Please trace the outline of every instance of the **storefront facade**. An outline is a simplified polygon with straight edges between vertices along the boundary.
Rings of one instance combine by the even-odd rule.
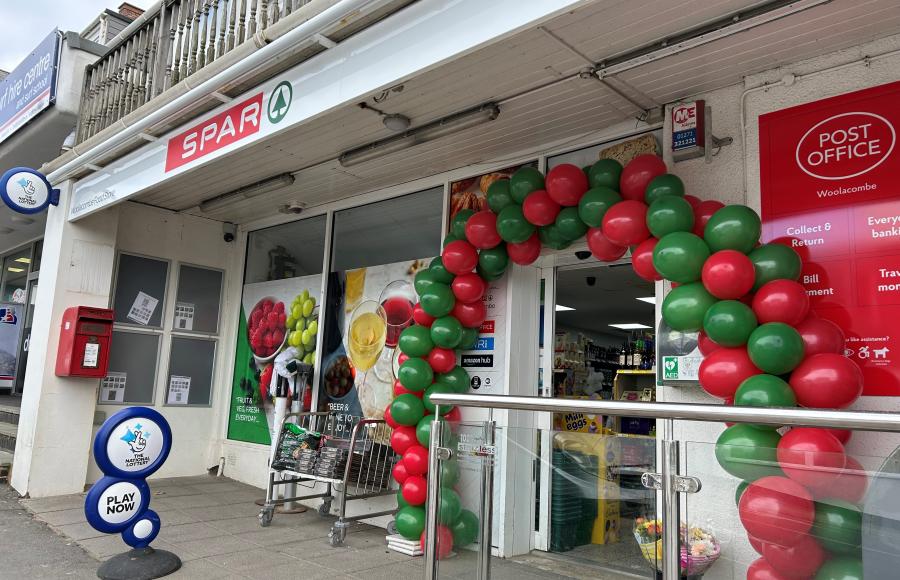
[[[307,387],[293,382],[294,406],[378,418],[393,395],[391,320],[384,342],[389,348],[348,376],[347,358],[366,358],[353,348],[354,322],[366,305],[388,309],[392,298],[406,297],[416,273],[439,254],[453,213],[482,203],[490,181],[530,163],[544,173],[559,163],[590,164],[602,151],[624,142],[652,144],[689,193],[723,203],[744,203],[762,212],[759,116],[786,108],[897,81],[900,68],[900,36],[886,36],[886,24],[867,23],[866,35],[832,37],[834,44],[826,55],[820,47],[790,57],[759,59],[763,66],[733,66],[721,77],[698,73],[687,62],[691,52],[636,68],[627,80],[642,91],[605,90],[596,78],[576,78],[585,62],[551,37],[567,32],[590,48],[591,26],[600,26],[594,2],[461,4],[432,15],[420,2],[340,43],[316,60],[304,62],[62,187],[63,204],[50,210],[42,254],[34,248],[26,281],[37,287],[13,487],[34,497],[79,492],[100,476],[89,455],[89,439],[103,419],[123,405],[159,406],[172,425],[176,444],[159,477],[201,474],[219,468],[227,476],[263,488],[268,475],[276,377],[264,373],[281,353],[293,347],[292,357],[315,367]],[[491,286],[491,330],[471,353],[472,392],[530,396],[560,396],[548,378],[557,372],[551,350],[561,320],[541,305],[560,305],[560,276],[581,261],[582,241],[563,250],[546,250],[532,267],[513,266]],[[466,410],[463,421],[493,420],[508,432],[498,451],[493,544],[499,556],[523,555],[533,549],[553,550],[547,462],[553,424],[522,413]],[[500,115],[373,159],[354,153],[354,146],[385,137],[375,114],[348,103],[361,100],[386,111],[429,108],[421,103],[438,97],[426,81],[462,73],[480,59],[511,59],[522,42],[548,42],[531,59],[511,71],[557,68],[575,75],[551,84],[506,75],[496,90],[448,100],[441,111],[483,110],[496,99]],[[733,483],[717,466],[712,450],[721,426],[679,422],[676,437],[685,442],[690,469],[705,482],[701,494],[689,500],[689,520],[708,523],[728,542],[728,561],[710,571],[709,578],[734,578],[756,557],[745,537],[724,532],[736,517]],[[61,312],[76,304],[116,310],[109,376],[100,382],[54,376]],[[702,99],[711,110],[712,134],[734,139],[713,155],[675,162],[672,152],[672,103]],[[883,434],[858,433],[847,447],[870,458],[866,469],[878,469],[876,459],[890,454],[898,440]],[[657,402],[713,402],[697,385],[650,381]],[[610,342],[594,336],[594,345],[636,350],[649,338],[612,333]],[[321,131],[323,146],[336,147],[345,154],[323,162],[309,145],[306,132]],[[647,290],[655,305],[650,334],[659,326],[661,297],[671,288],[660,281]],[[894,397],[862,397],[856,408],[897,410]],[[325,141],[324,125],[340,122],[344,138]],[[320,60],[343,68],[341,78],[322,77]],[[627,540],[636,512],[615,523]],[[695,71],[688,85],[677,85],[679,65]],[[364,510],[380,511],[394,498],[367,500]],[[389,23],[405,31],[389,42],[382,40]],[[61,442],[54,426],[65,420],[70,436]],[[497,23],[494,31],[471,25],[472,20]],[[791,46],[786,30],[771,47]],[[245,127],[223,145],[221,132]],[[849,4],[834,7],[834,14],[854,13]],[[428,47],[409,60],[409,45]],[[720,42],[753,43],[739,34]],[[275,167],[301,168],[286,178]],[[653,512],[654,497],[643,502],[646,512]],[[397,333],[410,316],[400,312]],[[642,113],[668,105],[663,115]],[[535,440],[535,430],[545,430],[543,444]]]

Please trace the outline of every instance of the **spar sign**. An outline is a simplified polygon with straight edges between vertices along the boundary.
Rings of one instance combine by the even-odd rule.
[[[864,395],[900,395],[900,333],[893,322],[900,316],[900,180],[900,150],[897,146],[897,133],[900,126],[900,81],[767,114],[760,117],[760,177],[764,239],[792,246],[804,258],[800,278],[816,315],[839,324],[845,333],[848,347],[845,354],[861,365],[865,379]]]

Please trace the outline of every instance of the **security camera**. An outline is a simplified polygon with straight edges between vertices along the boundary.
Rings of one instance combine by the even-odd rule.
[[[279,208],[279,212],[284,214],[288,214],[297,215],[303,212],[305,208],[304,204],[296,202],[292,202],[287,204],[283,205]]]
[[[597,280],[595,276],[587,276],[586,278],[586,282],[588,286],[592,287],[596,285]]]
[[[582,250],[580,251],[576,251],[575,254],[576,258],[580,260],[585,260],[591,257],[591,251]]]
[[[236,232],[236,228],[235,224],[226,221],[223,225],[223,239],[226,243],[230,243],[234,241]]]

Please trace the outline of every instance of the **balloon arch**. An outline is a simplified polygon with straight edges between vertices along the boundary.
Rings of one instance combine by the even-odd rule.
[[[502,277],[510,261],[524,266],[534,263],[544,246],[561,250],[584,236],[594,257],[606,262],[620,259],[632,247],[632,267],[645,281],[669,280],[673,287],[662,303],[662,317],[673,330],[699,333],[699,345],[704,358],[699,370],[701,388],[732,406],[845,408],[861,396],[863,381],[859,367],[843,355],[844,337],[840,327],[811,313],[809,299],[799,279],[802,259],[791,247],[775,243],[760,245],[761,219],[751,208],[686,196],[683,184],[656,155],[640,155],[624,166],[606,158],[585,169],[568,164],[553,167],[546,175],[531,167],[523,167],[509,178],[492,183],[487,193],[487,211],[461,210],[454,218],[441,255],[416,276],[415,323],[400,335],[401,362],[392,402],[383,414],[393,430],[390,444],[402,457],[393,472],[401,486],[396,524],[400,534],[409,539],[424,539],[427,465],[434,393],[468,392],[469,374],[456,363],[458,350],[472,349],[486,314],[483,298],[489,282]],[[818,428],[792,428],[783,435],[774,427],[738,424],[728,426],[717,441],[715,455],[722,469],[740,480],[735,492],[741,519],[753,547],[763,556],[749,567],[748,579],[843,577],[859,568],[860,503],[867,483],[859,463],[843,451],[851,432]],[[439,510],[439,557],[477,539],[478,518],[463,508],[454,487],[459,479],[454,463],[445,463]],[[440,408],[448,421],[459,420],[458,408]]]

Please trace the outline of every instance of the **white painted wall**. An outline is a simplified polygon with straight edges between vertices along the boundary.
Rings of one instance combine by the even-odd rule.
[[[895,81],[900,79],[900,53],[880,58],[876,56],[900,50],[900,36],[896,36],[747,77],[744,83],[705,94],[685,95],[686,99],[704,99],[712,108],[713,133],[719,137],[732,136],[736,143],[724,149],[709,165],[702,158],[678,163],[671,170],[683,179],[688,193],[707,199],[717,199],[726,203],[745,203],[760,211],[758,120],[759,115],[840,94]],[[693,523],[712,527],[724,545],[723,558],[704,576],[709,580],[720,580],[744,577],[746,566],[758,557],[747,542],[739,521],[733,498],[737,480],[729,476],[718,466],[713,455],[713,444],[725,425],[678,422],[675,437],[685,442],[682,451],[687,473],[703,479],[703,491],[687,498],[687,519]],[[867,469],[877,469],[883,460],[900,442],[900,437],[885,434],[856,432],[847,447],[848,452],[861,460]],[[698,387],[659,387],[658,400],[670,402],[717,403]],[[900,409],[900,400],[884,397],[864,397],[854,405],[854,409],[893,411]],[[741,140],[741,101],[745,92],[745,118],[746,145]],[[779,82],[789,73],[796,75],[794,83],[787,87]],[[849,65],[865,57],[875,57],[871,62]],[[756,89],[767,83],[780,83],[763,89]],[[744,177],[748,187],[744,193]]]

